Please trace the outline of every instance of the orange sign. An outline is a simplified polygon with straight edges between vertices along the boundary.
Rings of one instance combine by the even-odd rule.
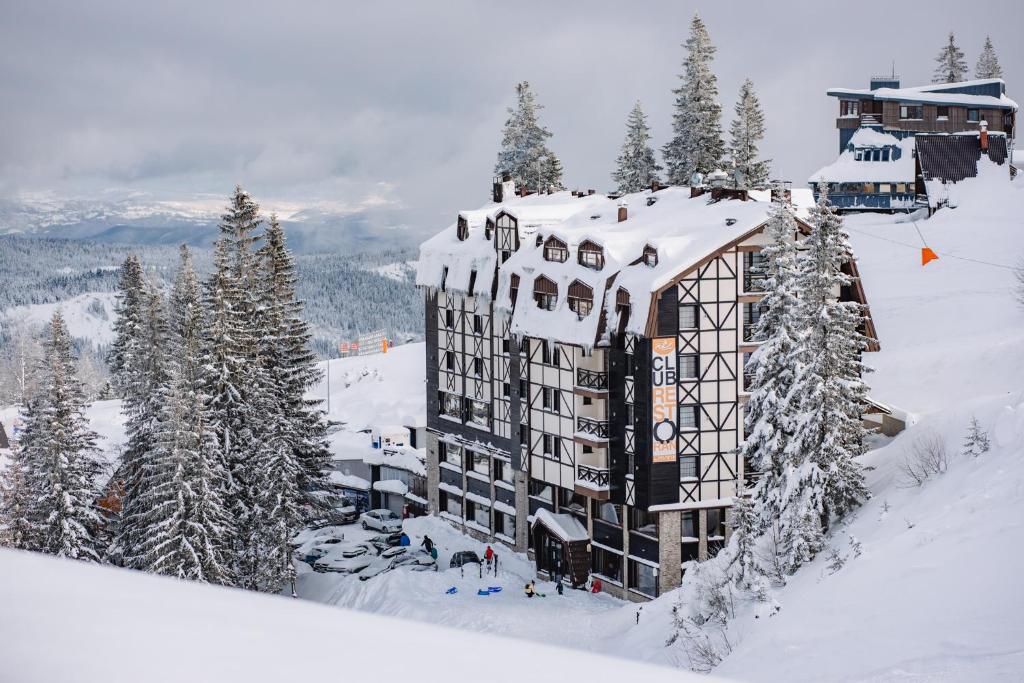
[[[676,338],[657,338],[652,341],[651,380],[652,428],[652,462],[675,462],[677,458],[677,383]]]

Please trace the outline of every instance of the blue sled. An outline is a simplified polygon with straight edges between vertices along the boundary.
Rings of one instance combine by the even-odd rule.
[[[446,594],[449,595],[455,594],[458,592],[457,587],[453,586],[446,590]]]
[[[488,588],[488,592],[491,593],[498,593],[502,591],[502,588],[499,586],[492,586]]]

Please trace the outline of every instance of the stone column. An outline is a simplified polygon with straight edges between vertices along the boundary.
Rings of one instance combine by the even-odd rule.
[[[698,517],[698,536],[699,540],[698,549],[698,560],[702,562],[708,560],[708,543],[707,539],[708,535],[707,518],[707,511],[702,509],[697,511]]]
[[[659,573],[658,578],[659,594],[665,593],[678,587],[681,579],[681,516],[679,511],[660,512],[658,529],[659,539]]]
[[[515,550],[522,553],[526,553],[528,549],[529,524],[528,519],[529,512],[528,493],[528,474],[524,471],[515,471],[514,479],[515,487],[516,526],[515,535]]]
[[[440,512],[439,505],[439,490],[440,476],[438,438],[436,434],[429,432],[426,435],[427,471],[428,512],[435,515]]]

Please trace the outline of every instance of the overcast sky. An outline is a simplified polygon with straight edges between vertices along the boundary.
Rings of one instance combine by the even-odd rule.
[[[486,202],[501,126],[518,80],[532,83],[570,187],[606,189],[631,105],[639,98],[650,115],[657,148],[669,137],[671,108],[690,19],[698,10],[719,50],[714,65],[728,122],[741,80],[752,77],[766,113],[768,132],[762,152],[773,160],[773,176],[801,182],[837,154],[836,103],[823,93],[828,86],[866,87],[869,75],[897,70],[906,86],[930,81],[934,57],[952,28],[972,70],[986,34],[990,33],[1007,76],[1009,96],[1024,97],[1016,88],[1024,69],[1024,1],[969,3],[932,0],[925,2],[679,2],[276,2],[257,9],[252,2],[65,2],[4,0],[0,37],[0,196],[41,191],[76,197],[132,189],[177,200],[225,195],[240,181],[270,208],[276,202],[354,207],[387,205],[406,209],[417,229],[433,230],[450,221],[457,210]]]

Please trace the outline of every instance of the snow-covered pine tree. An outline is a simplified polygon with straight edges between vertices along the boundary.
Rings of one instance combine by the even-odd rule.
[[[658,172],[662,168],[657,163],[654,150],[650,146],[651,135],[646,116],[639,101],[637,101],[630,113],[627,122],[627,134],[616,162],[616,168],[611,177],[617,183],[617,191],[621,194],[636,192],[648,187],[659,179]]]
[[[765,134],[764,115],[752,82],[748,77],[741,87],[738,100],[735,106],[735,117],[730,126],[730,138],[729,149],[735,170],[743,177],[743,188],[761,188],[767,183],[771,161],[758,159],[758,146]]]
[[[766,230],[767,244],[762,250],[764,261],[764,277],[762,284],[765,294],[760,305],[761,315],[755,335],[760,342],[757,350],[752,354],[743,373],[753,378],[745,421],[746,438],[741,452],[743,460],[762,476],[753,493],[763,529],[777,519],[781,506],[781,489],[787,449],[795,418],[790,393],[795,380],[797,359],[794,352],[799,343],[797,330],[799,307],[797,292],[797,258],[796,239],[798,230],[791,204],[785,199],[773,203]]]
[[[144,320],[144,280],[142,268],[138,259],[134,254],[130,254],[121,266],[115,305],[116,318],[113,325],[115,337],[107,358],[109,368],[112,375],[112,385],[122,397],[136,381],[136,377],[140,373]]]
[[[763,526],[753,500],[748,497],[741,486],[735,495],[731,513],[731,526],[733,530],[729,549],[732,559],[730,569],[731,578],[737,587],[760,596],[766,595],[766,585],[763,571],[755,551],[756,540],[761,534]]]
[[[148,571],[198,581],[226,584],[232,582],[227,544],[231,539],[231,524],[224,506],[223,495],[226,488],[226,476],[214,436],[206,420],[207,407],[203,396],[202,335],[204,320],[198,284],[188,248],[181,248],[181,262],[170,300],[170,332],[167,345],[170,384],[160,390],[162,404],[154,428],[152,449],[147,455],[143,475],[136,493],[142,531],[137,566]]]
[[[548,148],[546,141],[552,134],[539,123],[538,112],[544,107],[537,103],[528,82],[524,81],[516,85],[517,105],[508,109],[509,116],[504,127],[502,140],[495,167],[495,174],[511,173],[517,185],[533,191],[559,190],[563,189],[561,162]]]
[[[52,316],[44,346],[44,359],[38,370],[41,380],[40,391],[30,401],[24,414],[25,429],[20,444],[26,489],[29,493],[27,548],[51,554],[86,561],[100,561],[100,550],[94,537],[94,531],[100,521],[94,507],[96,493],[94,479],[100,471],[95,456],[97,435],[90,430],[84,412],[86,401],[83,387],[77,379],[70,336],[60,311]]]
[[[672,91],[676,96],[673,118],[673,136],[662,151],[670,184],[689,185],[695,171],[705,175],[718,168],[724,153],[721,125],[721,106],[718,100],[717,78],[711,69],[711,62],[716,51],[703,21],[695,14],[691,24],[690,35],[684,45],[687,51],[679,88]]]
[[[947,44],[943,46],[935,60],[937,64],[933,78],[933,83],[952,83],[964,80],[968,70],[964,54],[955,43],[954,33],[950,31]]]
[[[32,498],[28,487],[28,473],[23,450],[16,448],[9,453],[6,467],[0,473],[0,546],[18,549],[27,549],[31,547],[31,527],[28,515]]]
[[[842,222],[829,201],[824,183],[818,201],[810,214],[811,233],[803,243],[796,285],[800,293],[798,345],[794,352],[798,372],[789,397],[795,413],[793,433],[786,450],[786,464],[781,483],[782,531],[792,570],[805,560],[818,541],[831,516],[842,517],[869,495],[856,457],[864,453],[865,430],[860,417],[868,390],[861,376],[868,370],[860,361],[868,339],[859,331],[864,318],[861,304],[838,301],[833,294],[853,281],[841,268],[853,255]]]
[[[1003,78],[1003,72],[990,37],[986,36],[982,51],[978,59],[975,69],[975,78],[982,79]]]
[[[981,427],[979,422],[976,416],[972,416],[967,435],[964,440],[964,444],[961,452],[963,456],[976,457],[989,451],[991,445],[989,436]]]
[[[157,420],[163,405],[164,394],[169,384],[167,364],[167,345],[168,329],[164,298],[153,280],[144,277],[141,285],[140,300],[141,318],[137,327],[138,342],[130,354],[130,372],[124,372],[122,411],[126,418],[127,441],[117,475],[124,484],[121,519],[109,556],[111,562],[142,570],[139,553],[146,538],[146,509],[142,502],[146,473],[152,453]]]
[[[256,398],[263,403],[260,445],[249,479],[257,485],[252,489],[260,515],[250,526],[250,545],[259,551],[252,556],[255,565],[249,575],[253,588],[275,592],[295,578],[289,541],[305,521],[324,512],[331,504],[327,474],[330,456],[326,443],[326,425],[316,403],[305,398],[306,391],[317,382],[320,375],[309,347],[310,331],[302,316],[303,305],[295,295],[296,278],[293,259],[286,245],[285,234],[273,214],[264,236],[265,244],[259,251],[261,280],[260,317],[261,341],[260,360],[267,391]]]

